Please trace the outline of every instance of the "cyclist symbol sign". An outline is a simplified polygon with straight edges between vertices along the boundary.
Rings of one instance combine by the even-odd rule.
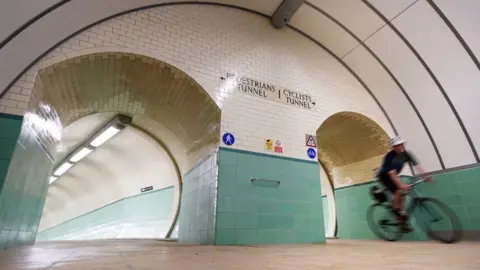
[[[316,153],[315,149],[311,148],[308,148],[307,153],[308,157],[312,159],[315,159],[316,155]]]

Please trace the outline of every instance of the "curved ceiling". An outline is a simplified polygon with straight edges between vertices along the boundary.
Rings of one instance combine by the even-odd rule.
[[[61,123],[66,126],[88,115],[96,113],[103,113],[94,121],[102,121],[113,114],[122,113],[133,117],[133,125],[145,132],[149,133],[163,143],[174,157],[182,172],[188,171],[202,155],[202,151],[209,151],[212,145],[217,144],[219,139],[220,119],[220,110],[204,90],[192,79],[183,72],[174,67],[152,58],[126,53],[97,53],[67,60],[39,71],[39,75],[35,82],[35,89],[39,94],[34,97],[40,102],[51,105],[57,112]],[[60,148],[71,149],[73,144],[67,140],[75,140],[94,131],[86,126],[85,129],[60,143]],[[35,106],[37,102],[30,103]]]
[[[311,0],[304,2],[290,22],[290,27],[328,51],[350,71],[379,104],[397,131],[407,138],[418,152],[433,152],[437,159],[429,161],[429,169],[441,169],[480,162],[477,151],[480,146],[480,129],[477,122],[480,117],[480,110],[476,109],[476,100],[480,100],[480,65],[476,55],[480,54],[480,41],[476,27],[480,22],[480,3],[475,0],[456,1],[444,0],[400,0],[394,1],[372,0],[350,1]],[[89,1],[71,0],[42,17],[9,42],[0,52],[0,62],[10,65],[0,75],[0,92],[7,88],[37,60],[41,59],[59,43],[89,25],[123,12],[157,5],[186,4],[186,2],[162,0],[120,1],[115,0]],[[282,1],[278,0],[253,1],[224,0],[220,1],[197,1],[196,4],[219,4],[242,8],[270,18]],[[44,38],[39,40],[34,38],[39,31],[45,34]],[[30,40],[36,40],[32,47]]]
[[[163,147],[152,138],[134,127],[127,127],[76,164],[68,171],[49,186],[40,226],[42,230],[71,219],[123,198],[135,195],[140,193],[141,188],[152,186],[155,190],[173,186],[178,188],[179,176],[173,161]],[[64,129],[62,138],[61,149],[57,154],[55,161],[59,162],[66,153],[71,151],[73,147],[83,142],[92,133],[103,126],[110,118],[110,113],[104,114],[95,114],[81,118]],[[171,208],[172,215],[177,211]]]

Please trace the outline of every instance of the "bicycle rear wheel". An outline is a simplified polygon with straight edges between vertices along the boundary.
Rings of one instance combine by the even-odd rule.
[[[378,237],[387,241],[397,241],[403,236],[403,232],[402,232],[396,217],[394,213],[392,213],[391,208],[384,204],[378,203],[370,206],[367,212],[367,218],[368,224],[373,233]]]
[[[455,243],[461,240],[463,235],[461,223],[455,213],[441,201],[433,198],[420,198],[418,202],[418,210],[422,213],[421,217],[423,220],[424,228],[423,228],[431,239],[445,243]]]

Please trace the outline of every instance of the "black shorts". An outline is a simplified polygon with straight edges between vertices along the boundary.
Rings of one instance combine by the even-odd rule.
[[[383,173],[385,174],[380,174],[378,178],[379,178],[379,180],[390,192],[394,193],[399,189],[398,187],[392,178],[388,173]]]

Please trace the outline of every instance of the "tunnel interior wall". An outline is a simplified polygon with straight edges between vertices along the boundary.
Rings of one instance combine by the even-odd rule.
[[[104,239],[133,238],[165,238],[171,224],[170,218],[172,206],[175,202],[174,198],[175,194],[174,186],[165,188],[124,198],[62,223],[38,233],[36,241],[73,240]]]
[[[2,123],[0,145],[1,158],[7,158],[0,161],[2,165],[0,172],[5,173],[5,165],[8,169],[6,175],[1,184],[0,203],[0,249],[6,249],[26,245],[34,244],[48,188],[50,174],[53,168],[53,162],[43,145],[39,142],[38,133],[27,121],[21,121],[25,119],[0,118]]]

